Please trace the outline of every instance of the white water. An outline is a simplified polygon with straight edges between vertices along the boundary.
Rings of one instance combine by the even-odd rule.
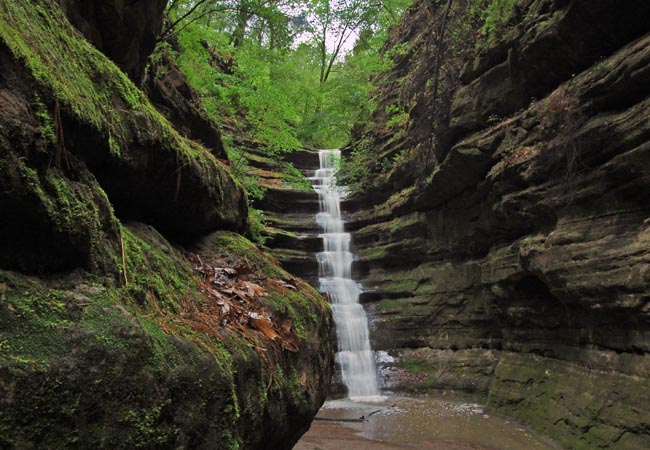
[[[366,399],[379,396],[378,384],[374,356],[370,347],[367,316],[359,302],[360,287],[351,277],[351,266],[354,258],[350,250],[351,234],[344,232],[340,205],[343,190],[335,185],[333,174],[336,162],[340,157],[340,150],[320,150],[320,168],[311,179],[320,200],[320,211],[317,216],[317,223],[321,226],[324,251],[317,253],[319,268],[320,290],[327,293],[332,306],[338,341],[337,361],[341,367],[342,379],[348,390],[348,396],[352,399]]]

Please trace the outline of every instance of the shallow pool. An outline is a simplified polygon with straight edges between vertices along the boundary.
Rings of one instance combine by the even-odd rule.
[[[559,448],[549,440],[532,432],[514,421],[486,413],[481,405],[444,399],[428,398],[383,397],[365,401],[335,400],[327,402],[318,414],[316,424],[339,425],[354,430],[356,436],[371,441],[362,448],[376,448],[370,443],[377,442],[377,448],[393,448],[385,444],[397,444],[396,448],[444,448],[444,443],[457,448],[496,450],[555,450]],[[295,449],[320,448],[312,430],[307,435]],[[340,450],[345,450],[345,443],[351,439],[344,439],[335,446]],[[359,442],[350,442],[350,448],[359,448]],[[336,422],[341,419],[350,420],[363,420],[356,422]],[[308,441],[315,445],[311,447],[305,445]]]

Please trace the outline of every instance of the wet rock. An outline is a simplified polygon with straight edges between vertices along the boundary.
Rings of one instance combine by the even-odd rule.
[[[285,155],[283,159],[289,162],[293,165],[300,170],[306,171],[310,171],[314,170],[320,166],[319,155],[317,151],[303,149],[303,150],[292,152]]]
[[[165,2],[64,2],[69,16],[94,41],[94,47],[71,26],[55,0],[17,1],[0,4],[0,218],[0,435],[0,448],[112,448],[291,449],[324,401],[332,371],[331,312],[323,297],[309,285],[282,270],[276,261],[239,235],[216,230],[244,230],[247,225],[247,201],[243,189],[219,159],[218,134],[211,150],[181,136],[124,74],[97,47],[109,54],[137,81],[156,21]],[[166,103],[169,108],[187,107],[191,94],[185,96],[183,80],[172,76],[162,85],[177,102]],[[191,243],[208,234],[199,256],[171,245],[169,236]],[[227,266],[235,289],[220,289],[213,276]],[[224,316],[222,305],[236,303],[239,315]],[[169,117],[191,116],[195,111],[185,110]],[[194,139],[201,133],[189,130]]]
[[[528,1],[519,13],[518,24],[498,43],[479,53],[466,67],[472,67],[463,73],[464,86],[460,88],[455,97],[452,110],[451,132],[456,135],[483,128],[490,116],[508,117],[518,110],[527,106],[532,99],[544,97],[559,84],[586,69],[647,32],[647,25],[639,18],[650,13],[650,8],[646,2],[640,1],[626,3],[622,8],[620,3],[613,0],[603,1],[595,5],[590,1],[576,0],[559,5],[547,0]]]
[[[531,1],[521,3],[502,37],[474,52],[459,75],[449,119],[451,129],[439,128],[445,151],[431,153],[430,136],[414,126],[420,116],[412,114],[403,167],[376,176],[377,183],[349,201],[350,223],[362,260],[357,268],[365,287],[373,292],[365,305],[371,316],[373,345],[398,357],[398,362],[388,368],[390,388],[418,393],[458,390],[483,399],[495,410],[521,418],[570,449],[579,446],[616,449],[643,448],[650,444],[645,428],[649,390],[650,318],[647,305],[650,245],[646,235],[650,211],[644,199],[650,194],[649,151],[650,34],[638,17],[648,14],[646,2],[634,2],[621,9],[617,2],[557,2]],[[402,151],[407,139],[382,141],[375,135],[379,155]],[[422,66],[406,58],[399,70],[405,80],[422,73]],[[403,24],[401,36],[424,34],[417,21]],[[426,103],[430,99],[423,93],[416,101]],[[629,417],[629,427],[616,417]],[[379,134],[385,123],[379,120],[376,126]],[[452,57],[450,71],[458,66]]]
[[[0,63],[5,69],[0,75],[0,164],[0,231],[3,237],[0,244],[0,267],[20,270],[31,273],[69,270],[78,266],[111,273],[116,270],[114,259],[119,247],[119,234],[117,222],[108,199],[95,178],[75,156],[65,153],[51,141],[56,138],[54,125],[45,106],[38,98],[31,101],[28,92],[35,86],[20,78],[20,72],[12,71],[14,64],[7,52],[0,48]],[[57,157],[61,166],[57,168]]]

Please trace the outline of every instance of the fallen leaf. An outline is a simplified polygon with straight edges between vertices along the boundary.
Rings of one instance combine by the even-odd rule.
[[[273,324],[270,320],[266,319],[258,319],[251,317],[249,319],[252,326],[260,331],[268,338],[274,340],[281,337],[273,328]]]

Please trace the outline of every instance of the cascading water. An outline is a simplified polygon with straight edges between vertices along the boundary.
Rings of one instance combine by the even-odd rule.
[[[340,204],[343,190],[335,185],[333,174],[336,163],[340,157],[340,150],[320,150],[320,168],[311,179],[320,201],[320,211],[317,216],[317,222],[321,227],[324,246],[324,251],[317,253],[319,268],[320,290],[328,295],[332,306],[338,341],[338,349],[337,360],[340,366],[343,381],[348,389],[348,396],[353,399],[379,396],[378,384],[373,352],[370,347],[367,316],[359,302],[360,287],[351,277],[351,269],[353,258],[350,248],[351,235],[344,230]]]

